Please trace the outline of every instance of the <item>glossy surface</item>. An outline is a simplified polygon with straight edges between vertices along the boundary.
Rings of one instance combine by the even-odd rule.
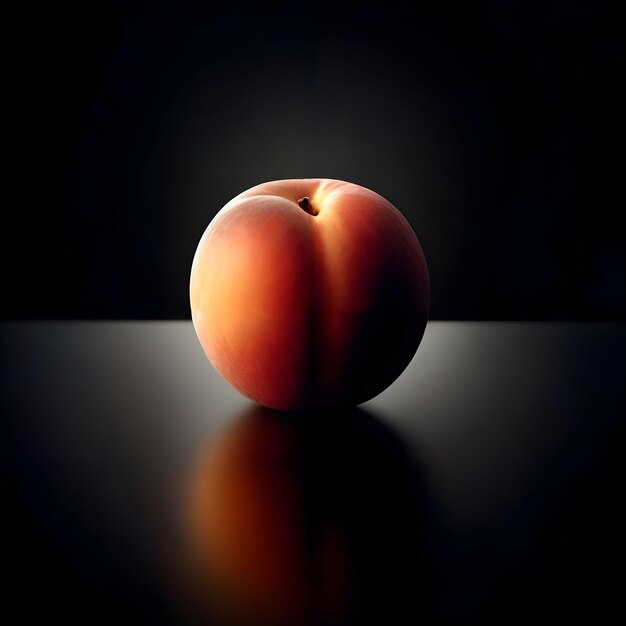
[[[373,401],[347,413],[297,416],[257,408],[229,387],[208,364],[190,323],[3,323],[0,332],[2,362],[0,456],[5,579],[4,610],[27,624],[56,619],[70,625],[126,623],[170,625],[235,624],[528,624],[541,617],[555,623],[577,619],[607,624],[621,607],[620,569],[624,555],[622,496],[623,417],[626,413],[626,326],[598,324],[430,323],[416,357],[394,384]]]
[[[371,399],[393,382],[411,360],[423,335],[429,309],[429,279],[423,252],[410,224],[392,204],[371,190],[347,182],[322,179],[272,181],[254,187],[233,199],[215,216],[199,243],[191,270],[190,293],[192,316],[196,331],[208,358],[221,375],[245,396],[275,409],[294,409],[308,406],[353,405]],[[306,197],[306,211],[298,204]]]

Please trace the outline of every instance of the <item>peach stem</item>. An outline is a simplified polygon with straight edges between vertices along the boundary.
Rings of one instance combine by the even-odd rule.
[[[311,215],[314,216],[318,214],[318,212],[314,210],[309,198],[305,196],[298,201],[298,205],[305,211]]]

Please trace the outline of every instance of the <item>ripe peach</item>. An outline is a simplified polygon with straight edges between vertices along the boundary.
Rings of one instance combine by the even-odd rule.
[[[318,406],[359,404],[379,394],[401,374],[415,353],[425,330],[429,306],[429,276],[422,249],[409,223],[391,203],[373,191],[349,182],[327,179],[277,180],[252,187],[228,202],[209,224],[196,249],[191,272],[190,297],[193,324],[208,358],[222,377],[249,399],[273,408],[287,410]]]

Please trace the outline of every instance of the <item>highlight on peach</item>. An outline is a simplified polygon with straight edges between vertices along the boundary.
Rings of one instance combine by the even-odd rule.
[[[378,193],[353,183],[329,179],[294,179],[265,182],[237,195],[222,208],[208,226],[198,245],[191,268],[190,299],[193,324],[207,357],[222,377],[243,395],[260,404],[279,410],[295,410],[316,407],[354,406],[375,397],[395,381],[412,359],[422,339],[428,318],[430,286],[427,266],[418,238],[402,213]]]

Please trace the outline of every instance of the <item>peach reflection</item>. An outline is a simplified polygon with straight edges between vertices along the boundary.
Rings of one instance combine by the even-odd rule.
[[[309,625],[372,624],[401,610],[404,618],[408,609],[423,615],[426,606],[419,599],[425,594],[426,582],[419,486],[412,466],[399,441],[384,425],[360,408],[338,414],[286,413],[255,406],[236,418],[218,439],[204,446],[189,478],[184,511],[187,550],[192,567],[197,622],[210,624],[292,626]]]

